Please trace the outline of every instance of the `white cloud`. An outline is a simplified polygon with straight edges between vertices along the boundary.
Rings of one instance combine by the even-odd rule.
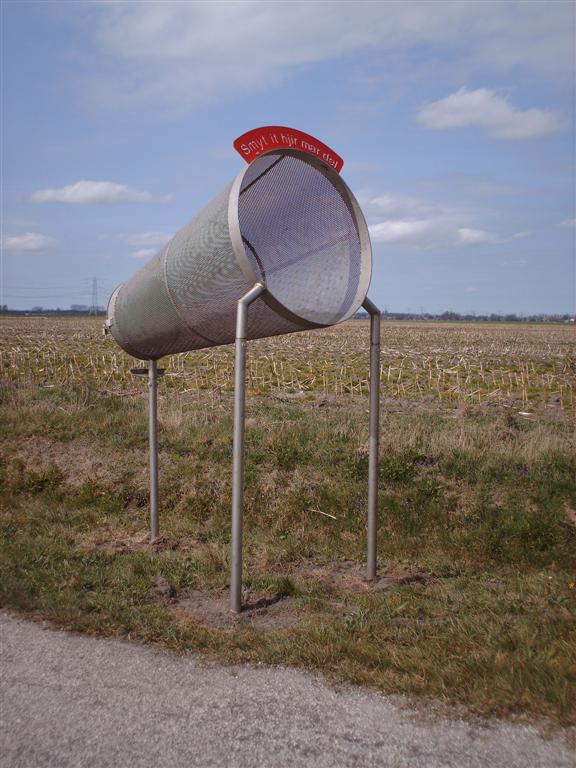
[[[51,237],[39,233],[31,232],[27,232],[23,234],[11,236],[4,236],[1,241],[2,249],[7,252],[17,252],[40,253],[52,248],[57,244],[57,240]]]
[[[575,228],[576,226],[576,218],[569,218],[560,222],[559,226],[565,228]]]
[[[123,242],[132,247],[137,249],[130,254],[132,258],[139,259],[144,259],[154,256],[170,239],[174,235],[160,231],[146,231],[139,233],[122,233],[114,235],[114,238]]]
[[[388,217],[426,217],[438,211],[438,206],[414,197],[394,194],[386,193],[370,199],[370,207],[373,212]]]
[[[465,245],[482,244],[497,242],[497,238],[484,230],[471,228],[459,228],[458,233],[461,243]]]
[[[138,259],[142,259],[151,257],[155,255],[159,251],[155,248],[144,248],[136,251],[131,254],[132,258]]]
[[[432,232],[434,228],[434,223],[430,220],[412,220],[408,221],[398,220],[389,220],[370,225],[369,229],[372,241],[378,243],[402,242],[413,243],[423,240],[424,236]]]
[[[42,203],[49,202],[57,202],[71,204],[95,204],[138,203],[167,202],[171,197],[155,198],[151,193],[139,190],[109,181],[97,181],[84,180],[59,188],[36,190],[31,197],[32,202]]]
[[[482,211],[434,203],[406,196],[388,193],[375,196],[359,195],[360,202],[368,220],[370,235],[373,243],[394,244],[397,248],[415,250],[447,249],[467,246],[499,244],[526,237],[528,232],[520,232],[507,236],[500,236],[476,225],[486,213]]]
[[[181,110],[231,94],[273,86],[304,67],[356,54],[401,55],[416,47],[437,46],[468,71],[488,68],[497,72],[521,69],[552,78],[572,72],[573,46],[572,36],[573,18],[570,4],[533,0],[529,3],[501,2],[490,5],[489,13],[483,0],[447,3],[395,0],[375,4],[371,0],[275,3],[264,0],[245,2],[212,3],[206,2],[105,2],[86,4],[81,22],[90,42],[87,53],[91,76],[80,81],[82,90],[101,103],[121,108],[151,105]]]
[[[144,248],[157,248],[163,246],[173,235],[158,231],[149,231],[147,232],[128,234],[122,234],[116,235],[116,238],[125,242],[130,246]]]
[[[505,98],[488,89],[483,88],[472,90],[461,88],[457,92],[437,101],[425,105],[419,112],[418,119],[421,124],[429,128],[438,130],[467,127],[471,126],[485,128],[491,137],[499,139],[527,139],[538,138],[557,133],[564,128],[562,119],[550,111],[533,108],[525,110],[516,110],[508,104]]]
[[[515,233],[509,236],[503,237],[499,237],[484,230],[464,227],[457,230],[462,244],[468,245],[485,244],[500,244],[509,242],[527,237],[530,233],[524,231]]]

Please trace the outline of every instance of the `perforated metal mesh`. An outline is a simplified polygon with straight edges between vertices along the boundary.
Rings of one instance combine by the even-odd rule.
[[[359,283],[362,265],[360,237],[349,202],[326,175],[300,157],[281,154],[273,154],[253,163],[244,177],[239,198],[239,223],[247,255],[253,268],[272,295],[293,313],[315,324],[329,325],[339,322],[351,309]]]
[[[157,358],[167,354],[228,343],[234,341],[237,300],[257,282],[265,284],[266,291],[248,310],[248,338],[258,338],[337,323],[352,315],[361,304],[367,292],[372,262],[367,227],[356,202],[339,175],[319,161],[299,152],[285,150],[262,156],[250,165],[229,186],[173,237],[166,247],[113,295],[108,312],[112,335],[131,354],[142,359]]]
[[[194,340],[189,330],[182,322],[167,293],[163,273],[163,265],[166,247],[127,282],[115,292],[108,308],[108,322],[112,324],[110,329],[115,339],[129,354],[142,359],[151,359],[189,349],[203,346],[200,338]],[[191,343],[199,343],[198,347],[187,346]]]

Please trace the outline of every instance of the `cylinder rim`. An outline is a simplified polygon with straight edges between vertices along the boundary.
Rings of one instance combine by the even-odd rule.
[[[360,243],[360,275],[354,299],[346,313],[334,323],[322,323],[294,312],[277,298],[266,284],[266,290],[262,297],[269,307],[287,320],[301,324],[306,328],[329,327],[343,322],[351,317],[360,307],[368,292],[372,270],[372,251],[368,228],[363,214],[355,197],[346,183],[336,171],[321,160],[299,150],[289,149],[276,149],[259,155],[258,159],[270,155],[283,155],[296,157],[320,171],[342,196],[345,203],[349,204]],[[229,196],[228,215],[229,231],[235,255],[242,271],[251,283],[263,282],[262,277],[255,272],[248,258],[243,241],[239,215],[239,200],[243,180],[252,165],[247,165],[237,176],[232,185]]]

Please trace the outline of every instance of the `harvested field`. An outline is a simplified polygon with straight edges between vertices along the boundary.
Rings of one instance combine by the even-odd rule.
[[[445,402],[515,404],[527,409],[538,405],[550,405],[574,411],[576,368],[573,326],[563,325],[401,323],[383,322],[381,378],[384,397],[417,399],[432,398]],[[110,337],[103,338],[101,318],[17,318],[1,319],[0,377],[49,387],[64,386],[83,387],[105,393],[128,395],[141,392],[130,371],[135,361],[119,349]],[[255,394],[321,393],[325,395],[366,395],[368,386],[368,340],[367,321],[350,321],[343,326],[251,342],[248,364],[248,387]],[[210,392],[210,405],[216,405],[220,396],[233,388],[233,350],[229,346],[171,356],[164,361],[166,375],[163,384],[166,390],[188,393]]]

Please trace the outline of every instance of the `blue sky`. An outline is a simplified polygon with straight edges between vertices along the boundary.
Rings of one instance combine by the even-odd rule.
[[[233,139],[250,128],[274,124],[294,127],[318,137],[345,158],[342,174],[359,199],[370,226],[375,260],[370,297],[389,311],[575,312],[575,5],[561,0],[521,2],[460,1],[309,2],[34,2],[2,0],[2,258],[0,302],[15,308],[52,307],[90,303],[92,276],[99,278],[99,300],[103,305],[113,287],[130,276],[241,169],[244,161],[232,150]]]

